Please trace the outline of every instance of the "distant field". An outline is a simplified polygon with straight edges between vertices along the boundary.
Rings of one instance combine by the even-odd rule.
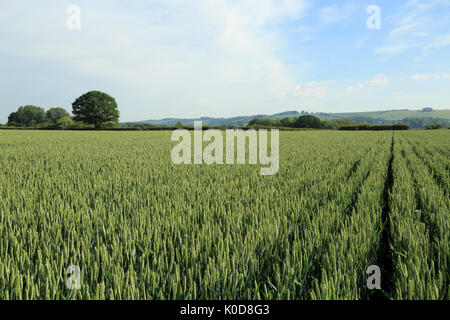
[[[0,131],[0,299],[374,299],[450,299],[450,197],[450,130],[430,131],[374,132],[309,131],[280,133],[280,170],[276,176],[260,176],[258,167],[249,165],[175,166],[171,161],[170,132],[94,132]],[[382,294],[366,289],[366,268],[376,264],[382,268]],[[80,290],[66,288],[67,269],[71,264],[81,269]]]

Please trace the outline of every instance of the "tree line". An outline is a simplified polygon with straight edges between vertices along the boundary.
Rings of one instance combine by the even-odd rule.
[[[13,127],[30,127],[47,129],[89,128],[100,129],[109,126],[118,124],[120,113],[116,102],[114,98],[107,94],[99,91],[90,91],[77,98],[72,104],[72,116],[63,108],[52,108],[46,111],[41,107],[32,105],[20,106],[17,111],[10,114],[8,118],[8,126]]]
[[[281,119],[271,119],[263,118],[265,119],[257,118],[254,119],[249,122],[249,126],[262,126],[275,127],[298,128],[302,128],[325,129],[337,129],[339,125],[349,122],[345,120],[339,120],[327,121],[321,120],[315,116],[306,114],[293,119],[288,117]]]
[[[349,120],[340,119],[332,120],[322,120],[319,118],[312,115],[302,115],[297,118],[292,119],[288,117],[281,119],[262,119],[256,118],[249,122],[249,126],[254,127],[259,127],[263,126],[268,127],[293,128],[325,129],[340,130],[408,130],[410,126],[401,124],[389,125],[373,125],[365,123],[360,123]]]

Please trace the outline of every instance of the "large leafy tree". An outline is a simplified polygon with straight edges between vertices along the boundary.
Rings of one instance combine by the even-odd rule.
[[[300,116],[295,122],[295,127],[300,128],[322,128],[322,124],[320,119],[314,116],[310,115],[302,115],[304,116]]]
[[[52,108],[47,111],[46,116],[49,121],[53,123],[56,123],[61,119],[65,117],[70,117],[70,115],[65,109],[61,108]]]
[[[27,126],[43,123],[46,121],[46,114],[43,108],[36,106],[29,105],[25,106],[21,106],[17,111],[10,114],[8,120],[8,125]]]
[[[99,91],[90,91],[77,98],[72,105],[74,118],[75,121],[81,121],[88,124],[93,124],[97,128],[101,128],[104,124],[111,123],[118,123],[120,114],[115,99],[107,94]]]

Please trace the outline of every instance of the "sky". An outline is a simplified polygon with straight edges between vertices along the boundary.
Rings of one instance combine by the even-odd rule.
[[[118,104],[122,122],[173,117],[226,117],[242,115],[271,114],[291,110],[317,112],[347,112],[430,107],[450,110],[450,0],[369,1],[257,0],[122,0],[71,1],[59,0],[34,1],[13,0],[0,2],[0,123],[6,123],[8,115],[22,105],[37,105],[44,108],[61,107],[71,111],[71,105],[77,97],[91,90],[100,90],[113,96]]]

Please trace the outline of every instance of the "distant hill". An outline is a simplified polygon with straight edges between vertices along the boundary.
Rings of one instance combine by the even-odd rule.
[[[309,113],[323,120],[347,119],[358,122],[379,123],[385,123],[389,124],[401,122],[411,125],[412,128],[422,128],[427,124],[432,123],[441,122],[445,125],[450,125],[450,110],[411,110],[404,109],[400,110],[393,110],[369,112],[335,113]],[[287,117],[296,118],[303,114],[296,111],[287,111],[271,115],[265,115],[261,114],[249,116],[240,116],[228,118],[215,118],[211,117],[191,118],[168,118],[157,120],[150,120],[134,122],[120,123],[123,125],[149,124],[159,126],[174,126],[179,122],[192,127],[195,121],[202,121],[203,125],[214,126],[238,126],[247,125],[253,118],[272,119],[281,119]]]
[[[367,119],[385,121],[398,121],[402,120],[406,118],[438,118],[446,120],[450,120],[450,110],[435,110],[431,111],[413,110],[409,110],[405,109],[403,110],[391,110],[385,111],[365,112],[343,113],[319,113],[315,114],[323,120],[342,119]]]
[[[313,114],[323,120],[345,119],[357,122],[365,122],[373,124],[388,124],[401,123],[409,125],[413,129],[421,129],[430,124],[440,123],[446,127],[450,127],[450,110],[433,110],[429,108],[422,110],[394,110],[370,112],[340,113],[319,113]]]
[[[175,126],[179,121],[185,125],[189,126],[193,126],[194,121],[202,121],[202,125],[215,126],[238,126],[247,125],[252,119],[256,118],[260,118],[281,119],[285,117],[295,118],[301,115],[296,111],[287,111],[285,112],[279,113],[271,115],[265,115],[261,114],[249,116],[240,116],[228,118],[213,118],[209,117],[193,118],[167,118],[159,120],[150,120],[135,122],[121,123],[122,125],[126,125],[149,124],[159,126]]]

